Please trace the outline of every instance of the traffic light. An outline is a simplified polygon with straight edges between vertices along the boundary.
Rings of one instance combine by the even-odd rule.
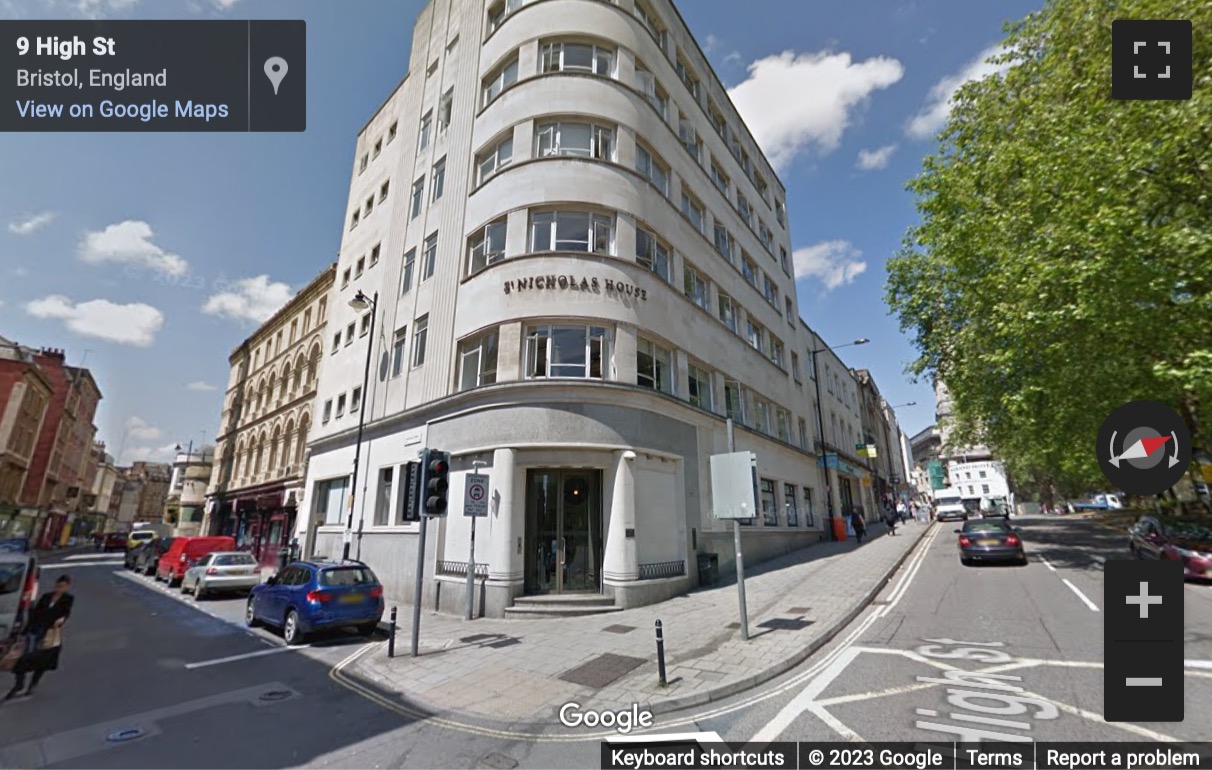
[[[450,464],[450,453],[437,450],[425,449],[422,459],[420,493],[422,515],[434,517],[445,516],[447,512]]]

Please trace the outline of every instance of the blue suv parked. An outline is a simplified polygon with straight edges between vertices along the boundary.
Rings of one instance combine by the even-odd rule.
[[[286,644],[300,644],[309,633],[337,627],[352,626],[367,636],[375,631],[384,611],[383,587],[371,569],[359,561],[309,560],[293,562],[268,581],[253,587],[247,602],[245,620],[250,627],[263,623],[281,628]]]

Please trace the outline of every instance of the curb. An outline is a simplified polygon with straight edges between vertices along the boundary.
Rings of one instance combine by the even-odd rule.
[[[921,545],[930,530],[926,530],[912,547],[907,549],[885,572],[873,588],[864,595],[844,616],[825,628],[800,651],[759,673],[708,691],[681,697],[649,702],[646,706],[653,714],[670,712],[717,701],[756,687],[777,677],[794,668],[831,641],[863,612],[887,585],[890,579]]]

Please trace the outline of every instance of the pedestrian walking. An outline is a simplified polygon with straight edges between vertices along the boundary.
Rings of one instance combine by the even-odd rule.
[[[893,511],[888,514],[885,519],[885,522],[889,528],[889,535],[896,535],[896,527],[898,523],[898,515]]]
[[[906,522],[910,518],[908,506],[902,499],[897,506],[897,512],[901,521]]]
[[[861,514],[855,512],[850,513],[852,526],[855,532],[857,542],[861,544],[866,534],[866,525]]]
[[[62,630],[71,613],[74,603],[74,596],[67,591],[71,585],[71,578],[65,574],[57,579],[51,592],[42,596],[35,605],[22,632],[25,651],[12,670],[16,680],[4,700],[16,697],[24,690],[24,695],[28,696],[32,694],[45,673],[57,669],[62,645]],[[26,676],[32,673],[32,680],[26,690]]]

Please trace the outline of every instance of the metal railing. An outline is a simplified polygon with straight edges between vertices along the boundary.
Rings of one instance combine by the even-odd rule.
[[[638,565],[638,573],[641,580],[684,576],[686,573],[685,560],[670,561],[642,564]]]
[[[461,561],[441,560],[437,562],[436,575],[467,577],[467,561]],[[487,578],[489,565],[486,563],[476,563],[474,571],[474,576],[482,578]]]

